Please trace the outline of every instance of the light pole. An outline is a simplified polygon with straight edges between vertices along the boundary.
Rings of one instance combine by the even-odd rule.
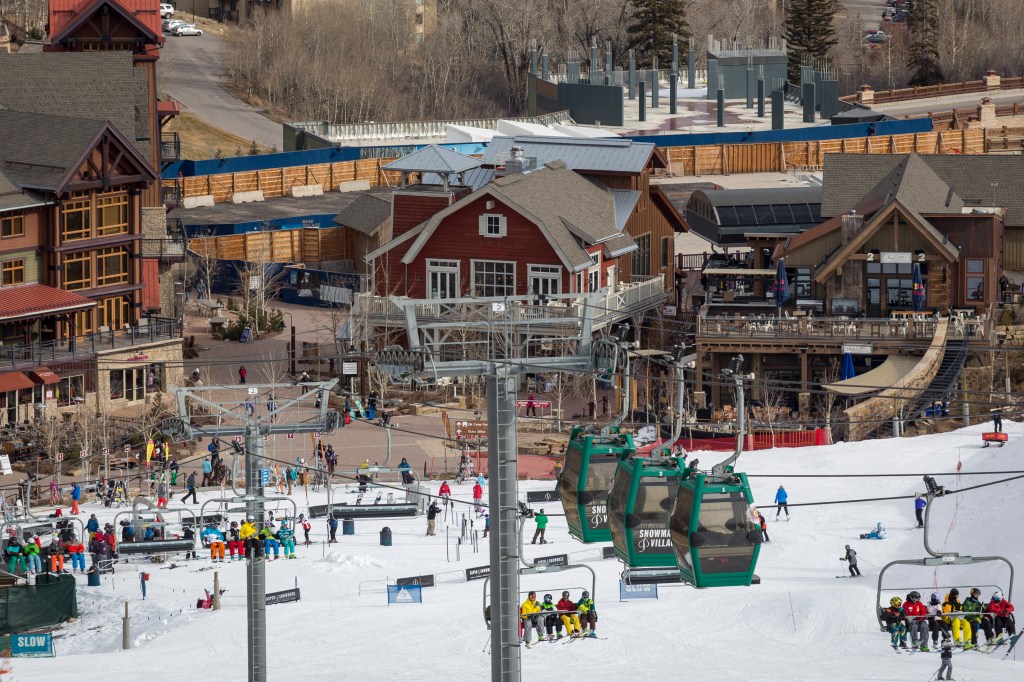
[[[289,373],[294,376],[296,373],[296,329],[294,325],[293,317],[290,312],[283,312],[282,315],[287,315],[289,320],[290,334],[289,370]]]

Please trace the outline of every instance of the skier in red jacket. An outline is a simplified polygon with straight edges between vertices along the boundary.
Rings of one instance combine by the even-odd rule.
[[[439,496],[442,498],[443,504],[447,504],[449,500],[451,495],[451,491],[447,481],[443,481],[440,487],[439,492]]]
[[[997,590],[993,595],[985,610],[994,615],[994,626],[995,634],[999,635],[1004,630],[1009,637],[1015,635],[1015,618],[1013,614],[1014,609],[1013,605],[1004,598],[1001,592]]]
[[[927,606],[921,602],[920,592],[914,591],[907,595],[907,600],[904,605],[904,609],[907,619],[907,624],[911,639],[911,647],[923,651],[929,651],[927,644],[929,639],[928,614]]]
[[[561,619],[566,628],[567,634],[571,637],[579,637],[582,633],[582,628],[579,617],[576,611],[576,603],[571,599],[568,591],[562,591],[562,597],[556,605],[557,611],[566,613],[561,613]]]

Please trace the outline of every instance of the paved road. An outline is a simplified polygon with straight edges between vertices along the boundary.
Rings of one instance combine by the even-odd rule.
[[[879,28],[883,9],[888,9],[885,0],[843,0],[843,4],[846,8],[849,16],[854,16],[860,14],[864,29],[866,30]]]
[[[1016,103],[1024,104],[1024,90],[1008,90],[991,93],[979,92],[883,104],[872,105],[870,108],[894,117],[902,117],[926,115],[931,112],[943,112],[955,109],[972,109],[981,103],[982,98],[989,97],[998,106]]]
[[[167,94],[180,102],[187,110],[211,124],[247,140],[253,140],[262,145],[282,149],[282,125],[270,119],[258,110],[233,97],[224,87],[229,46],[223,39],[208,34],[198,37],[179,37],[168,35],[158,63],[158,84],[161,94]]]

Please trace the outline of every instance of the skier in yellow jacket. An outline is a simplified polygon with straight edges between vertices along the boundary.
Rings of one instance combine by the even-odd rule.
[[[250,559],[262,558],[263,554],[263,542],[259,537],[254,518],[250,517],[242,525],[239,531],[239,536],[245,547],[245,556]]]
[[[522,604],[520,608],[520,616],[523,622],[523,641],[528,649],[532,643],[532,629],[536,627],[538,636],[536,641],[540,642],[543,635],[541,613],[541,608],[536,599],[536,593],[531,591],[528,595],[528,597]]]
[[[942,619],[947,623],[951,623],[952,628],[953,642],[959,641],[964,645],[965,650],[973,648],[971,641],[971,625],[965,618],[958,616],[947,616]],[[947,594],[943,607],[943,613],[959,612],[963,612],[963,604],[958,600],[959,593],[958,589],[954,588]]]

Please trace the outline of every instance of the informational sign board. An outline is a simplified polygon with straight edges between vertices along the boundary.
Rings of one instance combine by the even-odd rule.
[[[431,587],[435,586],[435,580],[434,575],[429,574],[427,575],[422,575],[396,579],[396,585],[401,586],[417,585],[421,587]]]
[[[0,472],[4,475],[13,474],[9,456],[5,454],[0,455]]]
[[[527,502],[532,504],[533,503],[558,502],[560,498],[558,491],[551,490],[549,491],[529,491],[527,494]]]
[[[486,439],[488,435],[487,421],[477,420],[460,420],[454,422],[454,437],[465,439]]]
[[[619,595],[620,601],[643,599],[658,599],[658,586],[656,583],[648,584],[628,584],[620,580],[619,585]]]
[[[844,354],[848,353],[852,355],[873,355],[873,344],[865,344],[843,343],[842,346],[842,351]]]
[[[543,557],[539,557],[535,560],[535,564],[545,566],[564,566],[568,565],[568,554],[560,554],[558,555],[554,555]]]
[[[260,482],[261,486],[267,486],[270,481],[270,468],[261,468],[260,473]]]
[[[422,596],[422,587],[418,585],[387,585],[388,594],[388,605],[395,604],[402,604],[423,603]]]
[[[300,601],[300,588],[294,588],[292,589],[269,593],[266,594],[266,604],[268,605],[277,604]]]
[[[358,362],[342,362],[342,374],[348,376],[358,375]]]
[[[908,264],[912,262],[912,254],[909,252],[881,252],[880,257],[880,262],[884,264]]]
[[[488,565],[465,569],[466,579],[468,581],[485,578],[489,576],[490,568],[491,567]]]
[[[544,410],[550,410],[552,405],[551,401],[538,400],[534,400],[533,405],[538,408]],[[525,408],[529,406],[530,401],[526,400],[517,400],[516,403],[517,408]]]
[[[51,633],[43,633],[41,634],[11,634],[11,653],[12,657],[52,657],[55,655]]]
[[[612,559],[616,558],[615,550],[614,546],[606,546],[602,548],[602,559]]]
[[[56,461],[61,462],[62,462],[64,458],[64,454],[59,452],[56,455]]]

